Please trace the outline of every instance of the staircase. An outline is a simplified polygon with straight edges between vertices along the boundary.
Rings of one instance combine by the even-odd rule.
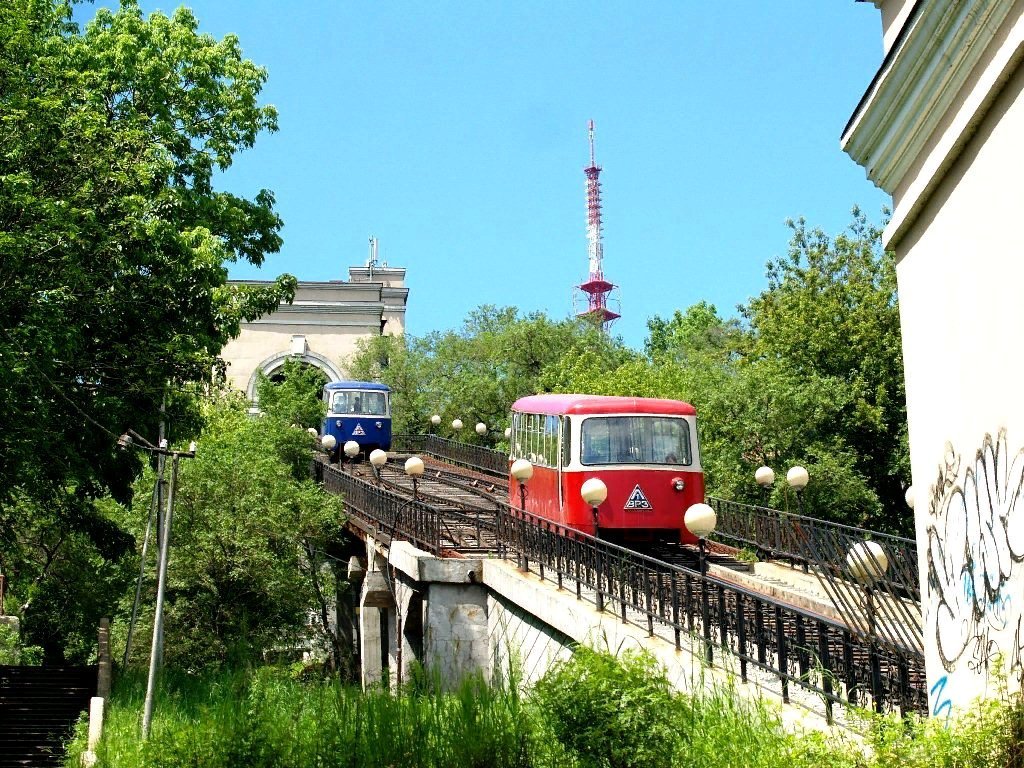
[[[88,709],[90,698],[95,695],[97,683],[97,667],[44,667],[0,666],[0,768],[61,766],[65,755],[65,744],[79,715]]]

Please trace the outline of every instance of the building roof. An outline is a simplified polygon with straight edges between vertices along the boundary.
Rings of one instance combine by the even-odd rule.
[[[513,411],[556,415],[571,414],[641,414],[664,415],[696,415],[696,409],[690,404],[680,401],[665,399],[622,397],[579,394],[541,394],[521,398],[513,404]]]

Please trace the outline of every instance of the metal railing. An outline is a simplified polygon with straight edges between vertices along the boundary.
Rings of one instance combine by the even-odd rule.
[[[562,588],[574,590],[577,598],[592,603],[600,611],[608,611],[654,635],[660,632],[681,650],[685,638],[708,663],[715,664],[716,653],[729,653],[738,661],[740,678],[745,682],[758,671],[779,681],[783,700],[789,703],[791,686],[807,690],[824,702],[826,718],[832,722],[834,704],[870,706],[876,710],[927,713],[928,698],[923,654],[871,630],[861,633],[854,627],[722,579],[681,566],[669,564],[518,510],[503,501],[495,501],[493,524],[498,555]],[[348,510],[381,531],[437,555],[444,555],[442,537],[448,513],[423,502],[409,500],[318,460],[313,465],[314,476],[331,491],[343,493]]]
[[[923,654],[923,641],[919,573],[916,544],[910,539],[763,507],[710,498],[708,502],[718,513],[714,539],[754,549],[759,555],[798,563],[814,574],[845,622],[862,637],[872,636],[894,646]],[[851,570],[851,566],[869,570],[873,578],[869,588],[858,582]],[[865,541],[877,543],[884,566],[872,551],[862,546]]]
[[[370,524],[391,539],[407,540],[419,548],[434,554],[440,554],[441,548],[442,515],[440,510],[426,503],[405,498],[391,491],[373,485],[335,466],[314,459],[311,469],[314,479],[330,492],[342,495],[346,509],[350,514],[355,513],[361,520]]]
[[[396,451],[420,453],[425,453],[458,466],[462,466],[497,477],[508,477],[508,455],[500,451],[478,445],[470,444],[444,438],[432,434],[420,435],[398,434],[393,437],[393,447]]]
[[[695,638],[705,661],[713,664],[716,651],[731,653],[738,661],[741,679],[746,682],[752,667],[774,676],[779,680],[784,702],[790,702],[790,685],[806,689],[824,701],[827,719],[832,722],[834,704],[872,706],[875,710],[926,713],[928,704],[923,654],[881,643],[879,637],[860,638],[842,623],[710,575],[663,562],[576,531],[568,531],[544,519],[502,505],[497,514],[499,554],[562,588],[572,584],[578,598],[593,603],[598,610],[616,612],[622,621],[644,626],[652,637],[658,627],[670,629],[675,647],[681,650],[684,634]]]

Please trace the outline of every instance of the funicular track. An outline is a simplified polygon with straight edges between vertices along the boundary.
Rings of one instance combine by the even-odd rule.
[[[663,560],[558,526],[509,506],[503,478],[477,455],[459,467],[442,464],[454,441],[429,440],[433,436],[422,436],[412,444],[400,442],[398,448],[417,451],[427,462],[427,469],[418,481],[414,500],[411,480],[400,470],[404,459],[397,457],[377,476],[367,464],[347,468],[314,462],[314,473],[328,489],[345,495],[349,510],[384,539],[404,539],[425,550],[443,556],[494,556],[507,559],[606,611],[682,648],[686,645],[717,666],[725,664],[743,680],[773,686],[787,703],[793,695],[823,703],[827,720],[833,720],[833,707],[855,705],[880,711],[927,712],[927,693],[923,652],[900,638],[865,631],[860,623],[827,615],[713,574],[701,575],[689,551]]]

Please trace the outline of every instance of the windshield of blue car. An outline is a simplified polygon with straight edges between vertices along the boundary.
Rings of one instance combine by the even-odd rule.
[[[385,392],[375,391],[356,390],[354,391],[337,391],[332,394],[330,413],[335,414],[351,414],[381,416],[387,415],[387,396]]]

